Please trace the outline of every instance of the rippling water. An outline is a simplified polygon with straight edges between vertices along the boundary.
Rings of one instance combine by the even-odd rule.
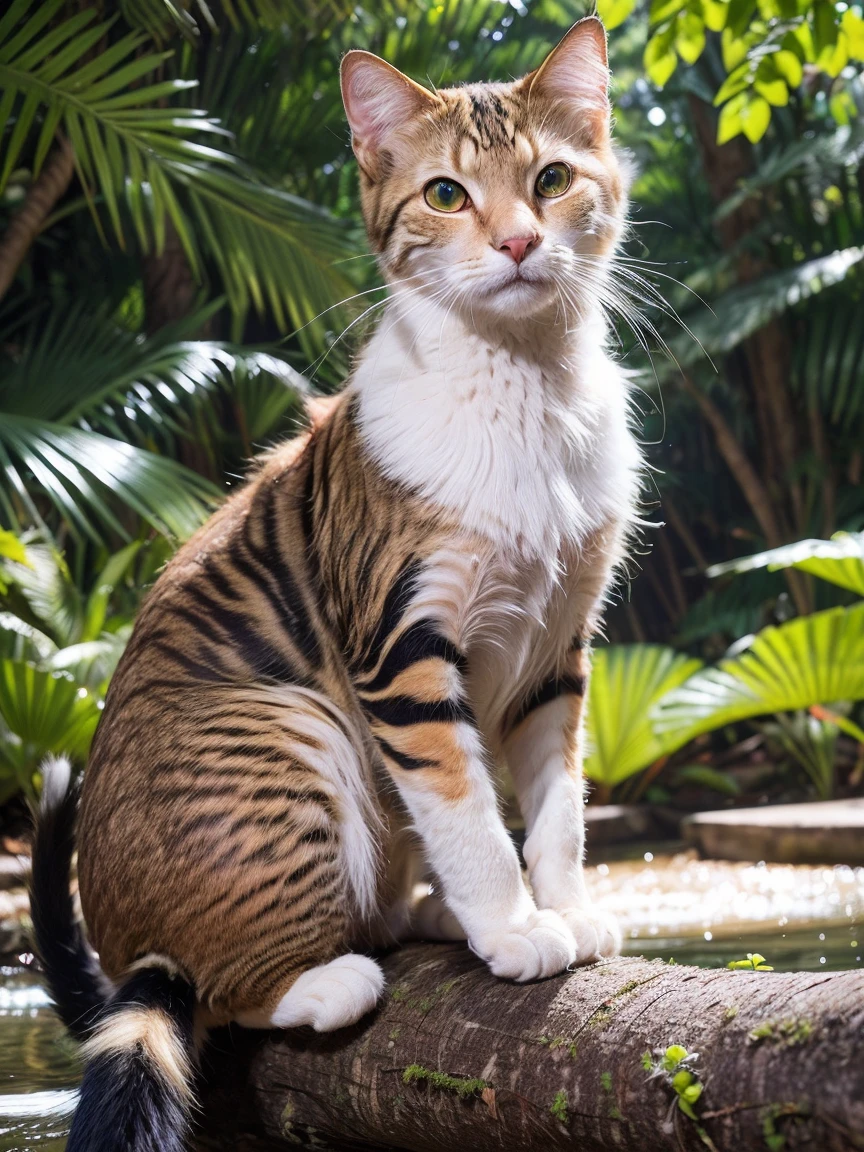
[[[755,951],[763,954],[777,970],[823,970],[861,967],[864,954],[864,868],[747,864],[698,860],[692,852],[666,856],[646,851],[637,859],[601,864],[590,870],[589,887],[600,903],[619,917],[625,934],[625,953],[716,967]],[[80,1070],[76,1052],[53,1013],[38,974],[22,967],[0,967],[0,1152],[59,1152],[64,1146],[69,1113],[74,1105]]]
[[[0,967],[0,1152],[26,1152],[38,1148],[40,1152],[59,1152],[64,1148],[68,1117],[74,1105],[80,1068],[75,1049],[52,1011],[47,995],[36,973],[22,968]]]

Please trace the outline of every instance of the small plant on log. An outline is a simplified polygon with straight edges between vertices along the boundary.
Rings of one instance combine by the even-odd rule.
[[[731,970],[764,971],[774,971],[773,966],[768,965],[765,961],[765,957],[757,953],[748,953],[746,959],[736,960],[729,961],[727,967]]]

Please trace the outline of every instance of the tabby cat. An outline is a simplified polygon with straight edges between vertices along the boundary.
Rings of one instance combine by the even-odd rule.
[[[247,483],[171,561],[147,598],[110,689],[84,781],[78,832],[80,895],[97,963],[74,926],[67,885],[77,799],[56,767],[48,773],[34,871],[34,917],[59,1011],[84,1044],[87,1067],[68,1152],[182,1149],[190,1115],[196,1037],[220,1023],[333,1030],[351,1024],[376,1005],[385,981],[368,949],[408,937],[465,938],[497,977],[526,982],[616,953],[616,924],[592,907],[583,882],[582,714],[591,636],[635,516],[641,459],[629,429],[624,375],[605,352],[604,296],[625,213],[625,180],[611,141],[605,32],[596,18],[577,23],[538,69],[519,81],[428,91],[367,51],[348,52],[341,73],[368,233],[391,291],[386,310],[340,398],[314,408],[306,433],[265,456]],[[496,803],[495,770],[507,765],[524,816],[530,893]],[[410,903],[425,858],[437,878],[435,893]]]

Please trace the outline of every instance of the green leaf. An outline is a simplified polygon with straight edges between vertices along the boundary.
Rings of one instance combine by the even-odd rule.
[[[676,70],[678,59],[675,53],[670,51],[645,67],[650,80],[659,88],[663,88]]]
[[[607,29],[611,30],[623,23],[632,12],[635,6],[635,0],[598,0],[597,12]]]
[[[740,37],[745,32],[756,9],[756,0],[730,0],[729,9],[727,16],[726,27],[733,37]]]
[[[719,106],[746,89],[750,85],[752,78],[752,70],[749,62],[745,62],[731,71],[719,89],[714,99],[715,106]]]
[[[706,25],[708,29],[714,32],[721,32],[725,26],[728,14],[729,4],[720,0],[702,0],[702,14]]]
[[[744,38],[732,32],[729,27],[725,27],[721,34],[721,51],[725,70],[729,73],[746,59],[748,48]]]
[[[698,15],[692,12],[688,12],[678,17],[675,45],[678,53],[687,64],[693,65],[699,58],[704,50],[706,39],[704,22]]]
[[[773,713],[787,712],[840,701],[857,701],[864,698],[864,603],[847,609],[836,608],[795,619],[759,632],[745,651],[696,674],[657,705],[654,715],[657,732],[686,739],[740,720]]]
[[[779,49],[773,56],[773,60],[778,72],[786,81],[790,88],[795,89],[801,84],[803,77],[803,67],[797,55],[788,49]]]
[[[843,14],[841,18],[841,25],[842,32],[846,39],[849,57],[857,61],[864,61],[864,18],[854,9],[850,7]]]
[[[785,81],[781,79],[774,80],[766,82],[757,79],[754,85],[756,91],[771,105],[780,107],[788,104],[789,96],[788,88]]]
[[[31,773],[35,771],[41,759],[49,753],[64,753],[80,759],[85,757],[99,717],[96,700],[67,676],[40,671],[23,661],[4,659],[0,661],[0,716],[11,733],[19,739],[26,749]]]
[[[594,654],[587,711],[585,772],[589,778],[610,785],[617,784],[654,762],[677,746],[675,740],[667,741],[655,732],[650,717],[651,709],[673,689],[685,682],[701,665],[700,661],[682,655],[669,648],[653,645],[614,645],[597,649]]]
[[[7,530],[0,530],[0,558],[13,561],[25,566],[30,566],[25,546],[15,533]]]
[[[742,130],[744,134],[751,143],[756,143],[763,137],[769,126],[771,117],[771,110],[768,101],[762,96],[751,96],[741,109],[740,116]]]
[[[817,55],[821,55],[826,48],[832,48],[837,44],[839,31],[839,22],[835,7],[831,0],[815,0],[813,7],[813,42]]]
[[[837,533],[830,540],[808,539],[711,567],[705,573],[710,577],[753,570],[765,567],[772,571],[790,568],[802,570],[836,585],[851,590],[864,598],[864,533]]]
[[[651,0],[649,12],[649,22],[650,26],[655,26],[664,22],[679,13],[685,6],[686,0]]]
[[[724,144],[739,134],[743,131],[743,124],[742,113],[747,101],[747,92],[742,92],[730,99],[723,107],[720,112],[717,137],[718,144]]]
[[[848,42],[844,33],[840,33],[835,44],[826,46],[817,56],[817,66],[832,78],[838,77],[848,63],[849,55]]]

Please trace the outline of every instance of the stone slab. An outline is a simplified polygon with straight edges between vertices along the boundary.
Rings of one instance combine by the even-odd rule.
[[[681,828],[685,837],[696,846],[704,857],[720,859],[790,863],[811,863],[864,865],[864,797],[856,799],[780,805],[699,813],[685,820]]]

